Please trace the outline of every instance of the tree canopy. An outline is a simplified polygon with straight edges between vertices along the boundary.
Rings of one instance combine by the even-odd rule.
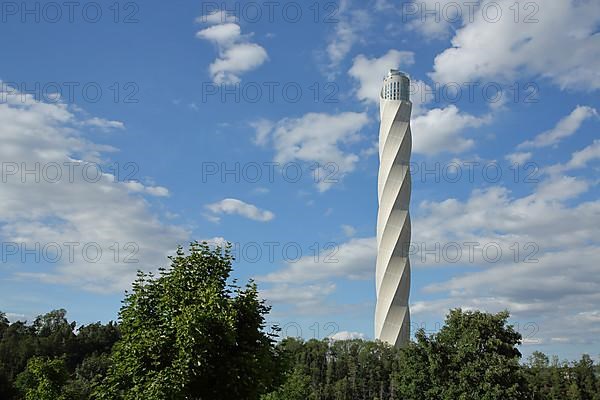
[[[100,399],[217,399],[257,399],[273,385],[277,372],[274,338],[265,332],[265,317],[270,309],[259,298],[256,286],[252,281],[241,287],[229,282],[233,258],[228,247],[212,249],[205,243],[192,243],[187,255],[179,248],[168,269],[161,269],[158,277],[140,272],[131,292],[127,294],[119,315],[122,338],[116,345],[111,358],[112,364],[105,380],[96,393]]]

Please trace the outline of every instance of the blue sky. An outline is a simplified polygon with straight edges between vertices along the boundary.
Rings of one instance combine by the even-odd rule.
[[[279,323],[291,335],[371,338],[373,327],[377,185],[378,89],[387,69],[399,67],[412,77],[413,188],[411,206],[413,240],[411,305],[413,324],[433,332],[449,308],[509,309],[525,337],[524,354],[536,349],[572,358],[584,352],[597,355],[600,320],[599,246],[600,204],[598,197],[600,53],[600,5],[593,1],[519,1],[484,1],[474,8],[467,3],[374,1],[298,2],[83,2],[58,11],[33,1],[2,8],[0,34],[4,57],[0,65],[0,155],[2,160],[0,308],[14,319],[26,319],[61,306],[79,323],[115,319],[123,295],[137,269],[152,270],[167,264],[166,255],[191,240],[232,241],[237,249],[236,278],[254,278],[273,308],[270,321]]]

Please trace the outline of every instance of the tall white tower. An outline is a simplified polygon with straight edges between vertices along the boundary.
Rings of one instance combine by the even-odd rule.
[[[377,299],[375,315],[375,338],[396,346],[402,346],[408,343],[410,334],[410,317],[408,303],[410,287],[410,267],[408,254],[411,236],[411,226],[409,212],[409,205],[411,193],[411,180],[409,168],[412,144],[411,139],[410,120],[412,104],[409,98],[409,77],[398,70],[390,70],[384,80],[380,96],[380,111],[381,121],[379,137],[379,153],[380,163],[378,179],[378,199],[379,203],[377,225],[377,242],[378,248],[376,270],[376,287]]]

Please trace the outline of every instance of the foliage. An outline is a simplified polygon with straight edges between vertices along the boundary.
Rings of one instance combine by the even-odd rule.
[[[32,357],[28,362],[25,371],[19,374],[16,381],[16,386],[23,394],[25,400],[66,400],[62,393],[62,389],[68,379],[68,374],[64,360],[60,359],[49,359],[41,357]]]
[[[257,399],[271,387],[277,376],[277,359],[272,338],[264,332],[266,315],[269,309],[258,296],[256,285],[252,281],[242,288],[228,282],[232,269],[232,257],[228,248],[211,249],[204,243],[191,243],[189,256],[179,247],[176,256],[172,257],[170,269],[161,269],[159,278],[141,272],[133,285],[133,291],[126,295],[120,314],[122,338],[117,344],[112,355],[112,364],[106,379],[97,391],[98,398],[103,399],[225,399]]]
[[[508,400],[524,399],[527,390],[526,383],[519,364],[520,354],[516,346],[521,343],[521,335],[506,323],[509,316],[507,312],[492,314],[477,312],[467,312],[457,309],[450,312],[444,325],[439,332],[428,337],[421,331],[416,334],[417,341],[403,352],[403,360],[400,370],[395,377],[397,390],[408,400],[415,399]]]
[[[31,325],[18,321],[10,324],[3,313],[0,313],[0,399],[7,400],[21,399],[25,394],[21,392],[35,393],[29,396],[33,398],[39,395],[35,390],[54,390],[50,383],[57,382],[62,387],[61,392],[67,388],[79,387],[80,396],[71,391],[65,393],[66,399],[72,400],[89,398],[91,387],[106,371],[108,360],[107,356],[120,336],[118,326],[111,322],[105,325],[98,323],[80,327],[76,330],[76,323],[66,320],[66,311],[61,309],[37,317]],[[89,366],[98,358],[104,358],[104,368],[95,368],[92,372]],[[66,372],[67,381],[53,379],[62,374],[55,375],[53,370]],[[87,369],[86,375],[81,371]]]

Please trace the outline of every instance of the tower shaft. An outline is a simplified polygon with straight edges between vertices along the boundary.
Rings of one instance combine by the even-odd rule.
[[[376,287],[377,299],[375,315],[375,338],[396,346],[402,346],[408,343],[410,335],[410,316],[408,304],[410,288],[410,275],[409,250],[411,235],[409,208],[411,192],[410,161],[412,143],[411,141],[410,119],[412,104],[408,97],[408,76],[392,69],[384,81],[380,97],[380,110],[381,122],[379,136],[379,153],[380,163],[378,179],[378,196],[377,243],[378,248],[376,270]]]

